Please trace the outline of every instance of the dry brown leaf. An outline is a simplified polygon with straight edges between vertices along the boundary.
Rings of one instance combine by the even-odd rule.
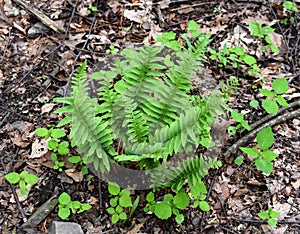
[[[76,169],[72,168],[70,169],[65,170],[65,173],[70,177],[76,182],[81,182],[83,179],[83,175],[81,171],[76,171]]]
[[[48,151],[48,147],[47,149],[48,144],[48,140],[43,139],[41,140],[37,139],[33,142],[32,146],[31,153],[29,157],[30,158],[39,158],[46,154]]]
[[[41,109],[41,114],[47,113],[51,111],[56,104],[52,103],[47,103],[43,105]]]

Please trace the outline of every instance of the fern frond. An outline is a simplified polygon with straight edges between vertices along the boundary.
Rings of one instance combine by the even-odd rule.
[[[171,187],[175,191],[179,191],[182,187],[186,179],[188,179],[188,183],[195,185],[197,182],[202,180],[202,178],[208,174],[208,170],[212,168],[217,168],[220,166],[220,162],[216,159],[208,159],[206,162],[202,156],[197,156],[195,157],[188,157],[187,159],[177,162],[177,166],[171,166],[171,167],[166,164],[162,166],[157,170],[154,169],[151,174],[151,176],[153,179],[153,186],[159,186],[163,185],[165,187]]]

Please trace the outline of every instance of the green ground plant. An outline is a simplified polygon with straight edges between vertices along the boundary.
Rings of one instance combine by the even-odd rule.
[[[249,167],[251,167],[254,163],[258,169],[262,171],[267,174],[271,173],[273,169],[273,165],[272,162],[277,156],[277,154],[269,149],[273,144],[274,142],[274,138],[271,127],[267,127],[258,132],[256,138],[259,148],[252,148],[240,147],[239,149],[247,155],[256,159],[251,163]],[[239,162],[242,160],[240,159],[237,161]]]
[[[59,204],[58,205],[58,216],[62,219],[64,220],[68,218],[71,214],[71,212],[74,214],[83,212],[87,210],[91,209],[92,206],[91,205],[86,203],[82,203],[76,200],[74,201],[72,201],[70,196],[68,193],[64,192],[59,196],[58,200]]]
[[[268,114],[275,114],[278,112],[279,108],[278,104],[284,107],[288,107],[290,106],[282,95],[288,91],[288,81],[284,78],[277,78],[272,82],[272,86],[273,90],[261,89],[258,90],[264,95],[268,98],[262,101],[262,106]]]
[[[48,140],[48,149],[52,151],[50,158],[54,161],[54,164],[53,169],[62,172],[65,162],[59,160],[58,155],[62,155],[63,156],[69,154],[69,142],[67,141],[62,141],[59,139],[67,135],[66,134],[64,130],[57,128],[50,128],[49,130],[45,128],[39,128],[36,130],[36,134],[40,137],[45,137],[46,140]]]
[[[112,197],[109,202],[110,206],[111,207],[107,208],[107,212],[111,215],[112,215],[111,219],[113,224],[117,223],[120,220],[126,221],[129,217],[130,218],[136,209],[140,200],[139,195],[133,203],[132,200],[130,196],[130,191],[127,189],[123,189],[121,190],[118,184],[109,181],[108,186],[108,190],[111,195],[113,195],[113,199]],[[129,216],[126,212],[126,209],[129,209]]]
[[[236,126],[232,126],[228,127],[228,133],[231,135],[236,135],[236,132],[241,129],[245,129],[249,131],[251,130],[251,128],[248,123],[244,118],[244,115],[234,110],[231,111],[231,116],[238,124]]]
[[[283,4],[283,8],[288,12],[287,15],[288,15],[287,18],[281,19],[280,22],[281,23],[285,25],[289,24],[287,23],[291,23],[291,24],[295,22],[295,19],[293,15],[298,12],[298,9],[296,3],[289,1],[284,1]]]
[[[219,51],[214,50],[210,50],[210,54],[211,54],[209,58],[213,59],[217,59],[218,63],[219,66],[226,67],[228,63],[232,65],[234,69],[235,68],[239,68],[240,64],[245,64],[250,67],[250,69],[247,74],[253,75],[257,74],[257,73],[259,69],[257,65],[255,57],[251,56],[252,55],[247,54],[241,46],[231,47],[233,48],[227,48],[226,42],[221,50]]]
[[[271,208],[270,207],[267,211],[263,211],[258,214],[259,217],[263,220],[267,220],[268,224],[272,227],[276,227],[277,223],[277,219],[280,215],[280,213],[275,211]]]
[[[36,175],[29,173],[25,170],[20,173],[20,174],[15,172],[11,172],[5,175],[6,180],[10,183],[12,184],[16,184],[18,183],[20,188],[21,194],[26,195],[30,192],[29,191],[27,187],[28,184],[33,185],[38,182],[39,178]]]
[[[249,25],[252,35],[260,39],[262,39],[262,37],[267,45],[265,46],[261,46],[261,50],[265,51],[266,50],[269,48],[273,53],[278,54],[279,52],[279,50],[274,44],[269,36],[269,35],[275,31],[275,29],[269,26],[265,26],[263,27],[260,23],[256,22],[250,22]]]

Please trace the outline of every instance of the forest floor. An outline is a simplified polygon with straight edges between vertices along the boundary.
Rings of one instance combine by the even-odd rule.
[[[272,126],[275,142],[271,149],[278,155],[273,164],[274,168],[271,174],[267,175],[253,167],[249,168],[245,163],[238,167],[234,162],[237,153],[219,157],[223,165],[220,169],[211,171],[204,181],[208,189],[207,200],[211,207],[210,212],[202,212],[198,209],[190,208],[183,211],[185,221],[178,225],[173,218],[162,220],[153,215],[144,213],[141,203],[127,224],[112,224],[106,209],[110,196],[107,190],[107,184],[91,174],[82,176],[79,167],[65,161],[65,165],[62,172],[53,169],[54,164],[47,150],[37,153],[37,149],[41,150],[42,141],[35,133],[36,128],[53,126],[59,122],[60,117],[52,112],[59,107],[52,99],[64,95],[69,82],[77,67],[86,59],[88,71],[95,70],[95,66],[105,57],[110,45],[120,49],[154,42],[154,38],[163,32],[174,31],[177,35],[186,31],[188,21],[195,20],[200,26],[200,31],[212,35],[209,48],[221,51],[225,43],[229,47],[240,45],[257,60],[260,76],[244,76],[242,72],[228,64],[221,68],[213,59],[204,64],[206,70],[218,85],[232,76],[237,77],[240,85],[228,105],[244,115],[249,124],[253,124],[267,115],[261,107],[255,109],[249,105],[251,100],[261,100],[257,87],[271,89],[272,81],[276,78],[286,78],[289,83],[289,90],[284,96],[289,103],[295,103],[292,107],[283,109],[277,116],[287,115],[299,109],[300,87],[300,33],[300,15],[284,10],[280,1],[250,1],[234,0],[230,1],[166,0],[157,1],[129,0],[120,1],[108,0],[91,1],[59,0],[42,1],[30,0],[31,5],[25,5],[23,0],[0,1],[0,175],[0,233],[48,233],[52,220],[59,220],[57,207],[36,225],[23,226],[24,222],[43,204],[63,192],[67,192],[74,199],[91,204],[93,208],[80,214],[72,215],[66,220],[80,224],[85,233],[300,233],[300,117],[295,116]],[[19,172],[26,170],[40,177],[39,182],[32,187],[28,196],[20,196],[18,186],[8,184],[4,176],[11,171]],[[250,34],[249,23],[255,21],[275,29],[270,37],[279,50],[278,54],[260,50],[261,43]],[[259,219],[257,213],[272,208],[280,213],[277,227],[271,228],[265,220]],[[228,136],[222,148],[223,153],[240,138],[247,135],[247,130],[232,136]],[[245,146],[258,147],[253,136]],[[144,197],[147,191],[133,191],[132,195]],[[284,24],[279,20],[294,17],[295,22]],[[41,21],[46,15],[53,21]],[[96,7],[95,11],[88,12],[90,6]]]

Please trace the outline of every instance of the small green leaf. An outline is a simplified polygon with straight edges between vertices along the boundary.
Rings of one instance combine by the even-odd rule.
[[[270,217],[274,218],[274,219],[279,217],[280,216],[280,212],[274,211],[273,209],[269,209],[269,211]]]
[[[81,162],[81,160],[82,160],[80,156],[71,156],[73,157],[69,157],[68,160],[70,162],[74,164]]]
[[[154,195],[154,193],[153,192],[149,192],[146,197],[146,200],[149,202],[153,202],[155,198]]]
[[[274,141],[274,137],[272,132],[272,128],[271,127],[267,127],[258,132],[256,139],[260,148],[263,150],[265,150],[269,148],[273,145]]]
[[[70,216],[70,209],[68,208],[60,207],[58,212],[58,216],[62,219],[64,220]]]
[[[120,218],[119,219],[119,214],[115,213],[112,215],[112,224],[114,224],[118,222]]]
[[[85,203],[86,204],[81,204],[81,209],[85,211],[86,211],[92,208],[93,207],[89,204]]]
[[[276,114],[278,112],[279,108],[276,102],[272,100],[266,99],[267,100],[263,100],[262,105],[262,106],[266,111],[269,114]]]
[[[176,207],[180,209],[185,209],[188,205],[190,200],[188,194],[184,192],[181,192],[177,193],[174,197],[173,202]]]
[[[58,143],[57,140],[50,140],[48,143],[48,148],[52,150],[54,150],[58,147]]]
[[[67,134],[61,129],[52,129],[51,132],[51,137],[56,138],[57,139],[65,136]]]
[[[259,91],[265,96],[270,97],[274,97],[275,93],[272,91],[265,89],[261,89],[260,87]]]
[[[209,204],[205,201],[200,201],[199,206],[202,211],[206,211],[206,212],[210,210],[210,208]]]
[[[261,24],[257,22],[250,22],[249,25],[249,27],[253,36],[261,38],[263,35],[261,31]]]
[[[273,166],[271,162],[267,160],[266,160],[263,158],[258,158],[255,160],[255,164],[257,168],[267,174],[270,174],[272,172],[273,168]]]
[[[250,106],[254,108],[257,108],[259,106],[259,102],[256,100],[251,100],[250,102]]]
[[[155,214],[158,218],[162,219],[166,219],[170,218],[172,214],[172,210],[170,206],[167,202],[161,202],[155,205]]]
[[[27,176],[26,174],[25,181],[25,182],[32,185],[38,182],[39,178],[33,174],[28,174]]]
[[[120,205],[124,207],[127,207],[132,206],[132,201],[130,197],[128,196],[124,196],[126,195],[122,196],[121,196],[119,200]]]
[[[268,218],[269,216],[269,212],[265,211],[261,212],[257,215],[260,217],[260,218],[264,220]]]
[[[272,33],[276,30],[275,29],[269,26],[266,26],[262,28],[261,32],[263,35],[267,35]]]
[[[127,216],[125,212],[121,212],[119,215],[119,218],[122,220],[126,220],[127,218]]]
[[[120,197],[113,197],[115,198],[111,198],[109,202],[109,204],[113,207],[115,207],[117,205],[119,198]]]
[[[268,224],[272,227],[276,227],[277,223],[277,221],[275,219],[271,218],[269,219],[268,220]]]
[[[65,192],[63,192],[59,197],[58,199],[60,204],[69,204],[71,201],[71,197]]]
[[[43,137],[47,135],[48,133],[48,129],[44,128],[38,128],[37,130],[36,128],[36,133],[39,137]]]
[[[111,182],[109,182],[108,185],[108,190],[111,195],[118,195],[120,192],[120,188],[118,184]]]
[[[238,111],[233,110],[231,113],[231,115],[236,122],[241,122],[244,118],[244,116],[240,113],[236,112]]]
[[[266,150],[262,152],[262,157],[269,161],[270,161],[274,160],[277,156],[278,155],[274,152],[270,150]]]
[[[171,194],[165,194],[164,197],[164,201],[168,201],[169,202],[173,200],[173,195]]]
[[[274,90],[276,93],[277,94],[283,94],[287,92],[288,90],[288,81],[284,78],[278,78],[273,81],[272,86]]]
[[[20,175],[18,173],[14,172],[11,172],[6,175],[5,176],[6,179],[9,183],[14,184],[18,183],[20,179]]]
[[[235,164],[239,166],[243,163],[244,157],[242,156],[238,156],[234,161]]]
[[[248,65],[251,66],[256,63],[256,59],[252,56],[247,54],[244,54],[241,59]]]
[[[72,201],[71,206],[76,210],[80,208],[81,207],[81,203],[78,201]]]
[[[290,106],[286,101],[284,98],[285,97],[279,96],[278,97],[277,95],[276,100],[281,106],[285,107],[289,107]]]
[[[178,214],[177,216],[176,214],[175,220],[178,224],[182,223],[184,220],[184,216],[182,214]]]
[[[257,157],[259,156],[259,152],[257,148],[252,148],[240,147],[239,149],[248,155],[248,156]]]
[[[107,207],[107,212],[112,215],[113,214],[115,213],[115,209],[113,207],[109,207],[108,209]]]
[[[116,213],[120,213],[119,214],[122,212],[123,208],[121,205],[118,205],[115,209]]]

